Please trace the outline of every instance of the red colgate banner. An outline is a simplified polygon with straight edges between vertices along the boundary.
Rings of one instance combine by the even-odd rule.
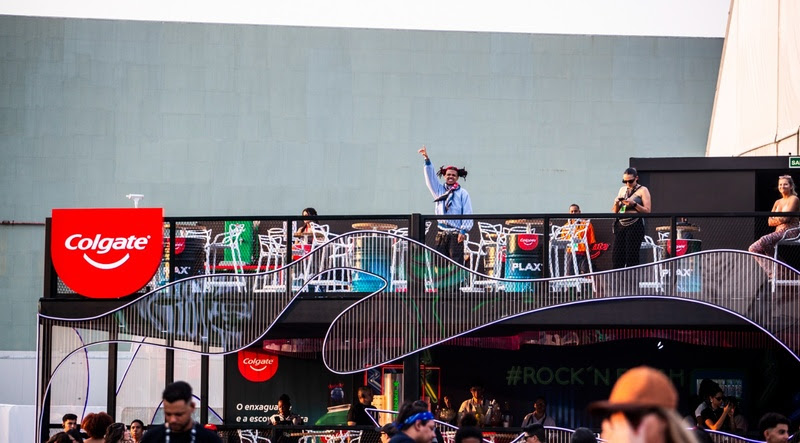
[[[92,298],[117,298],[131,294],[145,286],[155,273],[161,262],[163,251],[163,208],[147,208],[125,209],[115,208],[111,209],[54,209],[52,213],[51,236],[51,257],[58,276],[69,288],[82,295]]]
[[[244,378],[252,382],[263,382],[272,378],[277,371],[278,367],[278,356],[256,349],[251,349],[239,351],[237,355],[238,367],[241,374]]]

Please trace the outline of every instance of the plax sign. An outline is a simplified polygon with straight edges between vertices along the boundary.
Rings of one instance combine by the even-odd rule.
[[[155,273],[161,262],[163,251],[163,208],[114,209],[54,209],[52,213],[51,236],[51,257],[57,274],[66,285],[77,293],[92,298],[117,298],[131,294],[145,286]]]
[[[789,167],[792,168],[800,168],[800,157],[789,157]]]

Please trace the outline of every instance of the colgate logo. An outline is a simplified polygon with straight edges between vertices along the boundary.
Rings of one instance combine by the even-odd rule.
[[[520,248],[520,249],[529,251],[534,249],[538,246],[539,240],[538,235],[534,234],[519,234],[517,242]]]
[[[278,356],[270,354],[258,349],[250,349],[239,351],[237,357],[239,371],[244,378],[252,382],[263,382],[272,378],[277,371],[278,367]]]
[[[86,250],[98,251],[98,254],[105,254],[112,250],[144,250],[150,237],[139,237],[131,236],[127,238],[122,237],[118,238],[104,238],[98,233],[93,239],[84,237],[80,234],[75,234],[68,237],[65,243],[65,247],[70,250],[75,250],[88,251]],[[92,260],[85,252],[83,255],[84,260],[91,265],[99,269],[114,269],[122,265],[130,258],[130,254],[126,253],[124,257],[117,261],[112,263],[102,263]]]
[[[51,254],[54,266],[61,280],[78,294],[93,298],[117,298],[131,294],[139,290],[148,283],[161,263],[163,252],[163,210],[159,208],[143,208],[139,209],[53,209],[51,230]]]

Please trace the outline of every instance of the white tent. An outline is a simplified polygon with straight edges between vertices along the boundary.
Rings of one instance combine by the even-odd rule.
[[[732,0],[706,151],[707,156],[797,155],[800,141],[798,135],[800,128],[800,22],[800,0]]]

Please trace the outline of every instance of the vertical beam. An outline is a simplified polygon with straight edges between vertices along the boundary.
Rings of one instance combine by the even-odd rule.
[[[118,343],[109,343],[108,348],[108,354],[107,359],[108,363],[107,380],[107,403],[106,410],[109,415],[116,419],[116,399],[117,385],[118,349]],[[115,330],[111,335],[111,340],[118,339],[117,335]]]
[[[420,370],[420,361],[419,352],[403,358],[403,401],[410,401],[419,400],[421,396]]]
[[[38,344],[40,348],[37,357],[39,360],[39,368],[40,372],[37,401],[41,402],[40,416],[35,417],[38,420],[42,419],[39,423],[40,442],[45,442],[49,437],[50,407],[50,391],[48,385],[52,369],[51,365],[52,355],[52,327],[47,320],[42,320],[40,317],[38,326],[41,330],[41,336]]]
[[[550,217],[545,216],[543,220],[542,246],[542,277],[554,277],[550,273],[549,269],[550,253],[549,247],[550,239],[550,234],[551,230],[550,225]],[[587,253],[591,253],[588,250]]]
[[[208,355],[203,354],[201,357],[201,376],[200,399],[200,404],[201,408],[200,413],[200,420],[203,425],[209,423],[208,419],[209,401],[209,370],[210,368]]]

